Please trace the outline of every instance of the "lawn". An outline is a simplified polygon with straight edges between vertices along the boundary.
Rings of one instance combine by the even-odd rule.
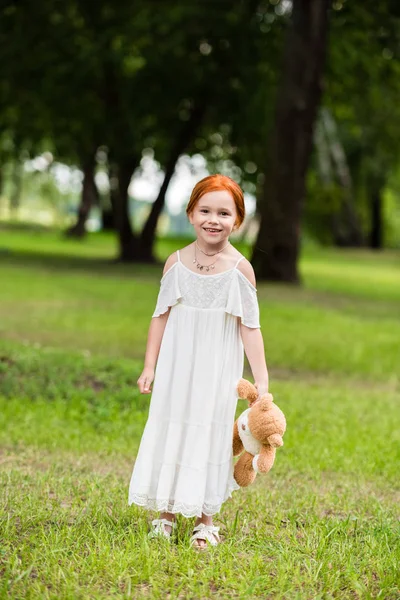
[[[82,242],[61,239],[57,233],[4,230],[0,230],[0,479],[1,485],[0,598],[80,599],[171,598],[276,598],[295,599],[400,598],[399,462],[400,458],[400,254],[305,249],[301,263],[303,288],[258,283],[258,294],[272,393],[287,417],[288,429],[273,470],[249,488],[235,492],[214,520],[221,528],[222,545],[199,555],[188,546],[192,521],[178,517],[178,533],[172,544],[147,539],[148,524],[156,515],[126,504],[129,480],[146,418],[149,398],[138,394],[135,383],[142,365],[148,326],[158,289],[162,265],[134,266],[112,264],[115,247],[113,238],[95,233]],[[160,262],[183,241],[160,240],[156,246]],[[237,415],[247,406],[240,400]]]

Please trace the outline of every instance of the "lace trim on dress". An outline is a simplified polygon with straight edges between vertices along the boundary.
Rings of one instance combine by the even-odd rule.
[[[181,263],[182,267],[179,271],[179,280],[182,293],[182,304],[195,308],[210,309],[225,308],[226,301],[228,293],[233,270],[226,271],[210,276],[202,275],[193,272]]]
[[[223,503],[232,496],[232,492],[241,488],[233,479],[231,483],[228,487],[224,498],[216,504],[204,503],[202,506],[198,505],[188,505],[184,503],[172,501],[168,499],[158,499],[150,498],[144,494],[131,494],[129,504],[134,503],[147,509],[160,512],[179,513],[188,518],[196,516],[201,517],[202,513],[208,516],[211,516],[219,512]]]

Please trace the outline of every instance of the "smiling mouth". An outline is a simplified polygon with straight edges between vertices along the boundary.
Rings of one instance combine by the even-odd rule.
[[[220,229],[204,228],[205,231],[212,232],[216,233],[221,231]]]

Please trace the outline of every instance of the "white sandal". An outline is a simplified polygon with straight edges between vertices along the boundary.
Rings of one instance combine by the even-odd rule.
[[[176,526],[176,523],[172,521],[165,519],[154,519],[152,522],[153,529],[148,534],[148,538],[160,537],[171,538],[171,532],[167,531],[164,526],[166,525],[171,527],[173,530]]]
[[[220,538],[218,533],[220,528],[213,525],[208,525],[201,523],[194,527],[193,531],[194,533],[191,538],[190,541],[191,546],[201,549],[204,547],[198,545],[196,542],[198,539],[206,541],[204,548],[208,546],[208,542],[212,546],[217,546],[220,542]]]

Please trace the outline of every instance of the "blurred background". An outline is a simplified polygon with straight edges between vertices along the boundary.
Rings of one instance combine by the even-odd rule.
[[[398,0],[61,0],[5,0],[0,3],[0,525],[0,596],[10,598],[251,598],[381,598],[397,600],[400,596],[398,527],[400,439],[400,4]],[[191,526],[180,520],[179,551],[148,546],[148,514],[127,504],[128,482],[148,412],[149,397],[138,395],[136,381],[142,369],[149,323],[155,306],[163,264],[169,254],[193,240],[184,211],[193,185],[208,173],[231,175],[245,190],[247,218],[231,241],[254,265],[271,392],[288,419],[288,431],[272,472],[227,502],[217,520],[226,541],[213,557],[194,557],[183,548]],[[239,400],[236,416],[248,406]]]
[[[163,1],[108,2],[43,0],[39,2],[4,2],[1,11],[2,67],[0,105],[2,124],[0,143],[1,184],[0,223],[32,223],[64,229],[69,236],[84,237],[86,231],[113,231],[119,244],[115,256],[124,261],[153,261],[155,237],[190,234],[184,210],[193,184],[208,173],[221,172],[234,178],[245,189],[248,218],[239,236],[256,247],[252,260],[259,278],[298,282],[297,258],[300,241],[342,248],[400,248],[400,126],[399,5],[391,1],[293,3],[289,0],[173,2]]]

